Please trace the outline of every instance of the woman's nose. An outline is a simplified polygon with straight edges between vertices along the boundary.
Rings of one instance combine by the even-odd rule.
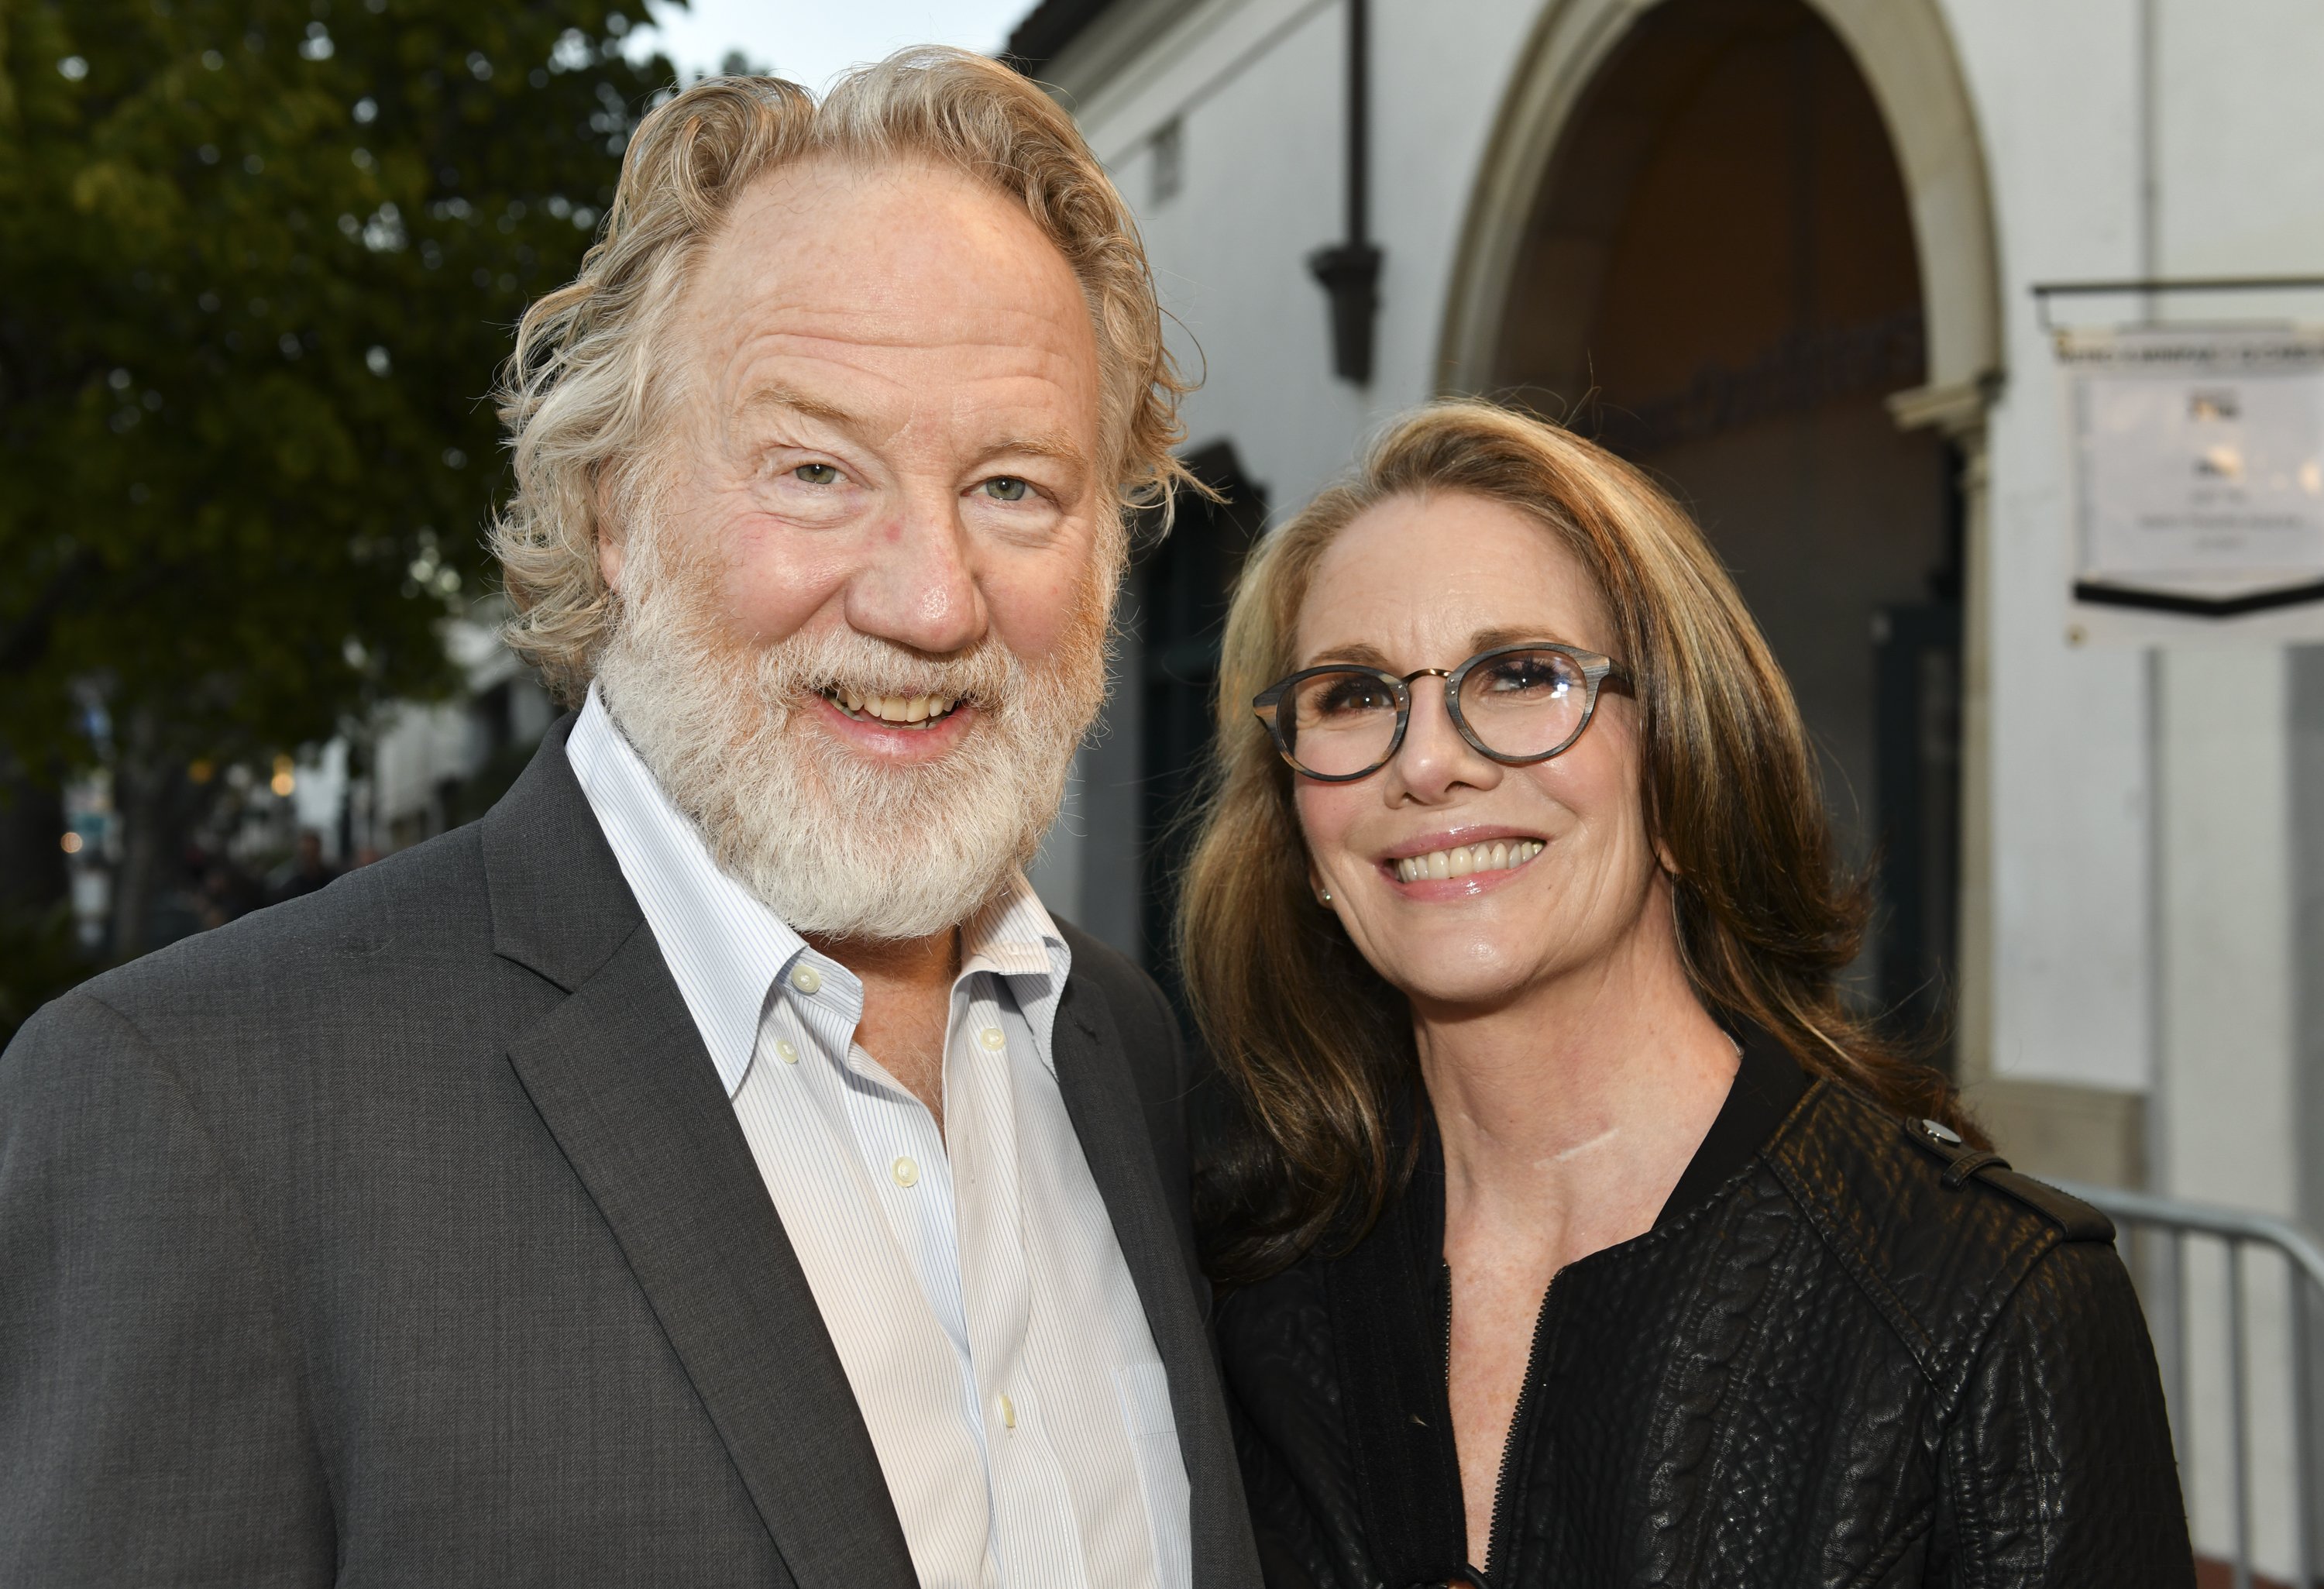
[[[1480,753],[1464,739],[1452,717],[1441,680],[1428,677],[1412,686],[1412,704],[1404,740],[1388,771],[1398,792],[1425,802],[1440,798],[1456,787],[1485,788],[1499,781],[1500,765]]]

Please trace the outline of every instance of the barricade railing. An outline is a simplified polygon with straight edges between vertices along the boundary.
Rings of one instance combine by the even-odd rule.
[[[2213,1242],[2223,1249],[2224,1294],[2216,1296],[2217,1317],[2208,1327],[2222,1336],[2226,1362],[2224,1421],[2232,1580],[2235,1589],[2253,1589],[2255,1580],[2255,1412],[2272,1392],[2288,1400],[2291,1516],[2288,1520],[2294,1584],[2313,1589],[2324,1566],[2324,1548],[2319,1548],[2320,1487],[2318,1390],[2324,1381],[2317,1328],[2324,1320],[2324,1246],[2296,1224],[2270,1215],[2116,1188],[2055,1180],[2054,1185],[2105,1212],[2131,1241],[2125,1254],[2137,1280],[2157,1353],[2191,1520],[2201,1492],[2219,1479],[2193,1461],[2198,1416],[2190,1378],[2190,1322],[2209,1289],[2195,1289],[2189,1264],[2190,1244]],[[2254,1250],[2272,1255],[2283,1267],[2288,1332],[2279,1363],[2259,1363],[2261,1383],[2255,1387],[2254,1311],[2250,1306]]]

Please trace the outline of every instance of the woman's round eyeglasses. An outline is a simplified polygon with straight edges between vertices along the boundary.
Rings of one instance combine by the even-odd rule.
[[[1559,755],[1579,739],[1593,715],[1601,682],[1610,679],[1628,686],[1628,671],[1607,656],[1561,644],[1542,643],[1496,648],[1479,653],[1452,670],[1423,669],[1404,676],[1348,664],[1327,665],[1297,671],[1255,696],[1251,707],[1268,729],[1280,755],[1299,773],[1320,781],[1353,781],[1378,771],[1396,756],[1409,726],[1413,683],[1425,676],[1443,679],[1448,716],[1465,741],[1480,753],[1506,765],[1531,764]]]

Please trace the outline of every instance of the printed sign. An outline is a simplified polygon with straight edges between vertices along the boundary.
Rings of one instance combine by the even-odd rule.
[[[2157,328],[2061,331],[2057,349],[2069,375],[2079,503],[2079,554],[2074,596],[2083,602],[2218,617],[2324,600],[2324,334]]]

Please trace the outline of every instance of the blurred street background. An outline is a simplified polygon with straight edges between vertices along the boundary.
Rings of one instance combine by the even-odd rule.
[[[1185,456],[1226,497],[1144,547],[1123,598],[1117,690],[1035,878],[1052,905],[1162,976],[1181,814],[1204,748],[1224,598],[1253,539],[1332,477],[1387,415],[1440,393],[1489,393],[1561,420],[1655,471],[1702,519],[1787,667],[1823,759],[1829,802],[1881,906],[1854,989],[1931,1044],[2021,1169],[2117,1193],[2169,1384],[2198,1538],[2218,1583],[2319,1581],[2324,1184],[2324,8],[2309,0],[703,0],[690,10],[642,0],[0,0],[0,1037],[74,981],[474,818],[517,773],[557,708],[493,636],[501,608],[481,531],[506,476],[487,392],[525,303],[570,277],[604,214],[628,132],[669,87],[710,71],[779,70],[817,88],[850,63],[929,40],[1002,54],[1069,106],[1138,212],[1195,394]]]

